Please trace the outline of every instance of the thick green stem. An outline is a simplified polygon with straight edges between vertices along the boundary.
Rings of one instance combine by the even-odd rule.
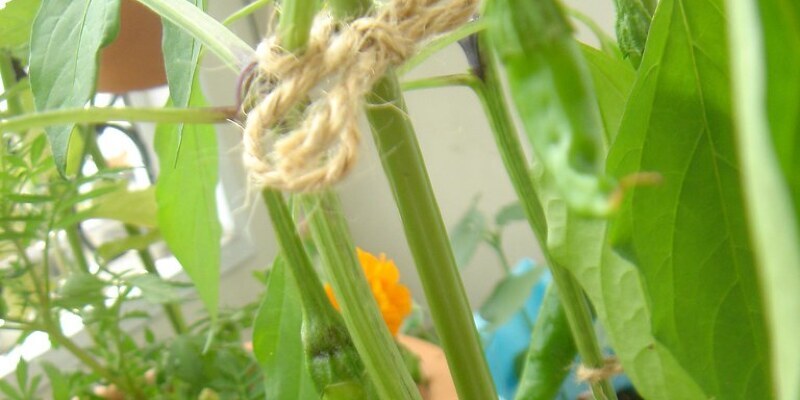
[[[552,273],[553,281],[556,286],[576,344],[584,364],[591,368],[600,368],[605,364],[594,330],[590,309],[583,292],[576,280],[564,267],[553,261],[547,249],[547,224],[542,206],[531,178],[520,140],[505,102],[495,62],[490,56],[486,42],[481,34],[479,43],[481,47],[481,61],[485,79],[474,86],[489,119],[498,149],[510,179],[522,206],[529,224],[537,239]],[[610,383],[606,380],[591,385],[593,392],[598,399],[616,399],[616,395]]]
[[[337,196],[330,191],[321,194],[302,196],[301,200],[308,215],[310,229],[321,255],[325,272],[332,285],[338,301],[342,307],[344,319],[370,376],[375,384],[381,399],[420,399],[419,394],[415,385],[377,307],[363,271],[355,254],[355,249]]]
[[[341,305],[344,321],[367,371],[381,398],[392,399],[419,399],[419,393],[405,366],[402,358],[385,325],[373,298],[365,277],[356,257],[346,222],[342,218],[338,197],[332,193],[326,193],[319,196],[308,196],[301,199],[314,210],[310,213],[310,227],[324,262],[323,266]],[[286,2],[279,29],[279,35],[286,50],[299,51],[305,46],[318,2],[314,0],[297,0]],[[274,223],[284,221],[291,222],[288,211],[284,213],[277,213],[279,206],[276,192],[267,190],[263,192]],[[302,248],[298,238],[294,247],[301,252]],[[333,213],[324,212],[333,208]]]
[[[230,107],[188,108],[184,109],[176,108],[90,107],[86,108],[62,109],[28,114],[6,119],[0,119],[0,132],[25,130],[69,123],[82,123],[93,124],[111,121],[148,122],[163,123],[222,123],[235,117],[237,109]]]
[[[295,277],[299,292],[302,293],[301,299],[304,310],[310,310],[324,318],[328,318],[335,313],[322,289],[322,285],[297,233],[296,227],[286,204],[280,192],[270,189],[264,189],[262,193],[262,197],[269,213],[279,246],[288,264],[292,267],[291,272]]]
[[[482,350],[474,324],[471,309],[457,268],[444,224],[428,177],[423,158],[394,73],[390,72],[376,84],[368,98],[367,114],[383,167],[391,187],[402,219],[406,237],[413,255],[437,332],[440,336],[460,400],[496,398],[496,392]]]
[[[284,48],[290,51],[296,51],[302,49],[308,41],[311,26],[318,7],[318,0],[295,0],[293,1],[284,1],[282,4],[281,16],[278,27],[279,37]]]
[[[436,330],[440,337],[460,400],[497,398],[497,394],[486,363],[472,316],[472,312],[455,261],[447,234],[430,182],[414,130],[409,118],[395,72],[391,70],[376,83],[368,97],[367,114],[385,173],[392,189],[399,212],[403,221],[404,230],[424,289]],[[335,14],[342,19],[363,14],[371,5],[371,0],[337,0],[330,4]]]
[[[261,194],[268,209],[279,246],[285,259],[290,267],[290,273],[297,285],[303,308],[302,341],[312,379],[323,398],[338,399],[335,388],[343,386],[355,390],[349,398],[355,400],[365,398],[369,383],[364,380],[364,367],[358,353],[358,346],[354,344],[353,335],[347,330],[346,325],[333,308],[323,290],[322,285],[299,237],[290,212],[281,194],[273,189],[264,189]]]

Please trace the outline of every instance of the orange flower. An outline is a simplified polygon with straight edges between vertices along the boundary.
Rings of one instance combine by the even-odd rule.
[[[399,272],[393,260],[389,259],[382,253],[377,257],[357,247],[357,254],[374,297],[378,305],[384,320],[392,334],[396,336],[399,329],[404,319],[411,311],[412,306],[410,290],[399,282]],[[341,310],[334,295],[332,287],[326,283],[325,290],[332,304],[336,309]]]

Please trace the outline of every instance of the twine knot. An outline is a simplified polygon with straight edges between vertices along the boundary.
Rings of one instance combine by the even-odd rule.
[[[252,182],[259,187],[268,186],[282,190],[302,192],[325,188],[342,179],[356,162],[360,140],[358,116],[365,95],[388,68],[401,64],[411,56],[421,42],[433,36],[447,32],[466,22],[474,13],[479,0],[391,0],[371,15],[357,19],[348,24],[337,24],[329,15],[320,15],[314,21],[307,46],[300,55],[286,52],[275,37],[266,38],[257,48],[257,64],[253,81],[265,86],[263,97],[248,113],[244,130],[244,161]],[[310,101],[299,118],[288,116],[306,101]]]
[[[581,364],[578,367],[576,373],[576,377],[579,382],[587,382],[592,384],[609,379],[623,372],[623,369],[616,357],[607,357],[604,361],[604,366],[597,368],[591,368]]]

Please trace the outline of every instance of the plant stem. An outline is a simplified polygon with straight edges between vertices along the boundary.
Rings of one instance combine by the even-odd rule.
[[[471,309],[454,258],[447,234],[428,176],[419,146],[395,75],[391,71],[376,84],[368,98],[367,114],[385,173],[392,189],[403,224],[406,237],[417,267],[436,330],[440,337],[461,400],[496,398],[496,393],[483,353],[474,324]]]
[[[78,232],[78,225],[76,224],[70,226],[65,229],[67,240],[80,272],[89,273],[89,264],[84,252]]]
[[[407,370],[397,347],[384,323],[354,252],[354,248],[346,223],[342,218],[338,197],[332,193],[324,193],[317,196],[309,195],[302,198],[310,212],[310,226],[323,260],[323,265],[337,295],[347,329],[370,377],[382,399],[419,399],[419,393]],[[279,36],[284,47],[290,51],[300,51],[306,44],[315,13],[319,4],[316,0],[297,0],[285,2],[279,25]],[[263,194],[279,237],[281,229],[294,233],[292,220],[279,194],[271,190],[265,190]],[[300,254],[308,260],[298,237],[293,245],[298,259]],[[307,274],[317,275],[310,267],[310,262],[304,261],[309,265]],[[280,223],[286,226],[279,230]],[[325,212],[333,208],[333,213]]]
[[[308,41],[310,33],[310,28],[317,10],[319,1],[315,0],[295,0],[282,2],[282,9],[278,27],[279,37],[281,41],[281,45],[289,51],[296,52],[302,49]]]
[[[510,179],[520,201],[529,224],[538,241],[551,272],[576,344],[584,364],[591,368],[599,368],[605,364],[594,330],[590,309],[582,290],[576,280],[567,270],[552,259],[547,247],[547,224],[543,209],[530,176],[528,167],[520,141],[504,99],[500,80],[494,59],[490,55],[484,35],[479,35],[479,44],[482,68],[484,72],[484,80],[473,86],[489,118],[495,140]],[[608,380],[592,384],[592,391],[598,399],[616,399],[616,394]]]
[[[313,310],[313,314],[319,314],[324,317],[330,313],[335,313],[322,289],[322,285],[297,233],[296,227],[286,204],[280,192],[272,189],[264,189],[261,194],[269,213],[279,246],[287,262],[291,267],[290,271],[295,278],[301,297],[304,309]]]
[[[465,73],[437,76],[402,82],[401,87],[402,91],[407,91],[442,87],[453,86],[463,86],[472,87],[475,85],[477,78],[471,74]]]
[[[423,286],[436,330],[440,337],[460,400],[496,398],[497,394],[485,360],[473,319],[471,309],[455,261],[447,233],[429,179],[422,155],[405,104],[394,70],[390,70],[376,83],[368,97],[367,115],[384,170],[391,187],[403,223],[405,234]],[[371,5],[370,0],[340,0],[329,3],[338,19],[362,15]]]
[[[332,191],[319,194],[302,196],[301,201],[309,219],[309,226],[319,249],[326,275],[331,282],[339,302],[342,306],[343,316],[366,367],[378,390],[380,398],[393,399],[420,399],[418,391],[376,305],[371,291],[356,256],[355,251],[338,197]]]
[[[2,79],[4,91],[6,91],[13,87],[17,83],[16,74],[14,70],[13,61],[12,57],[7,52],[0,50],[0,79]],[[12,96],[6,99],[8,110],[11,115],[18,115],[22,113],[23,109],[18,97]],[[6,130],[0,129],[0,133]]]
[[[59,109],[51,111],[32,113],[7,119],[0,119],[0,132],[11,131],[19,131],[29,129],[69,123],[86,123],[90,124],[111,121],[147,122],[164,123],[221,123],[234,118],[237,112],[235,107],[178,108],[144,108],[122,107],[89,107],[85,108]]]
[[[274,0],[257,0],[238,10],[223,20],[222,24],[227,26],[237,21],[242,18],[246,17],[252,14],[261,8],[267,5]]]
[[[123,381],[119,379],[106,368],[102,365],[87,352],[64,335],[57,329],[52,329],[48,327],[47,332],[51,340],[62,346],[87,366],[110,383],[116,384],[119,388],[127,388],[126,391],[130,391],[136,394],[136,398],[143,398],[140,392],[135,386],[131,387]]]

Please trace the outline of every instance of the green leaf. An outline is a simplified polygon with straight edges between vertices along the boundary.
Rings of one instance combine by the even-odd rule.
[[[182,48],[181,43],[172,43],[170,38],[174,38],[173,34],[178,29],[189,32],[181,35],[189,38],[193,37],[200,41],[186,48],[191,51],[199,49],[200,42],[221,59],[226,66],[237,72],[242,70],[256,57],[252,48],[227,28],[204,12],[203,0],[138,0],[143,4],[150,8],[170,23],[165,23],[164,37],[165,59],[169,65],[169,53],[166,47],[174,45],[178,48]],[[180,102],[175,104],[180,106]]]
[[[185,134],[179,154],[178,150],[180,141],[175,125],[159,125],[156,131],[155,146],[161,168],[156,188],[157,217],[162,236],[193,282],[212,319],[216,318],[218,305],[221,227],[217,215],[216,191],[218,170],[218,159],[216,133],[213,127],[208,125],[184,125]],[[190,100],[190,106],[204,106],[205,102],[196,80]]]
[[[540,267],[535,268],[522,272],[513,272],[500,281],[494,288],[489,297],[480,308],[479,313],[483,318],[489,322],[487,330],[491,331],[499,327],[523,307],[526,301],[530,296],[532,289],[543,273],[544,269]]]
[[[141,275],[126,277],[123,279],[130,284],[139,288],[142,292],[142,298],[154,304],[163,304],[180,301],[181,297],[173,285],[157,276],[152,274],[143,274]]]
[[[568,269],[584,288],[609,336],[613,348],[625,370],[639,392],[644,398],[656,400],[689,399],[704,398],[696,384],[674,360],[670,353],[664,350],[652,333],[652,321],[642,277],[636,266],[613,251],[606,243],[606,221],[583,217],[570,209],[553,182],[540,165],[533,163],[533,176],[541,202],[545,210],[547,222],[547,243],[552,262]]]
[[[11,399],[14,400],[25,400],[22,394],[15,389],[7,382],[0,380],[0,391]]]
[[[496,214],[495,219],[495,224],[499,227],[503,227],[507,225],[512,222],[521,221],[525,221],[526,217],[522,205],[518,202],[514,202],[505,206]]]
[[[172,22],[165,20],[163,31],[163,50],[165,62],[165,67],[172,104],[176,107],[183,108],[188,106],[193,88],[199,59],[201,44],[190,35]],[[176,0],[176,4],[190,2],[189,6],[202,13],[204,6],[204,0]]]
[[[143,190],[130,191],[126,189],[116,190],[101,197],[97,198],[93,201],[94,206],[89,214],[89,218],[100,218],[111,219],[133,225],[137,225],[151,228],[157,226],[156,208],[155,187],[150,187]]]
[[[608,141],[612,142],[616,135],[621,121],[627,99],[636,77],[635,71],[629,63],[598,50],[587,46],[582,46],[583,53],[592,76],[598,103],[600,107],[600,113]]]
[[[795,221],[800,227],[800,76],[797,72],[800,68],[800,3],[793,0],[780,0],[774,1],[758,0],[759,10],[754,12],[761,15],[761,23],[766,54],[767,116],[774,149],[791,193],[795,211]]]
[[[759,269],[761,289],[764,294],[768,327],[770,333],[774,387],[777,398],[788,400],[800,398],[800,345],[796,334],[800,329],[800,221],[800,181],[796,168],[800,167],[800,127],[797,116],[800,105],[800,80],[796,74],[800,64],[800,6],[796,2],[742,1],[729,3],[731,54],[737,139],[742,165],[742,182],[750,226],[751,238]]]
[[[26,45],[30,41],[32,23],[42,0],[13,0],[5,4],[4,8],[0,9],[0,48],[14,48]]]
[[[42,366],[50,382],[50,387],[52,392],[53,400],[70,400],[70,385],[68,377],[61,372],[56,366],[48,362],[43,362]]]
[[[487,225],[485,216],[477,208],[478,199],[476,196],[472,201],[470,206],[466,213],[462,216],[451,231],[450,235],[450,239],[457,266],[461,269],[466,267],[476,251],[478,246],[483,240],[487,232]]]
[[[16,374],[17,384],[20,389],[24,391],[27,386],[28,376],[28,363],[24,358],[20,358],[19,362],[18,362],[16,370]]]
[[[266,399],[303,399],[315,397],[315,391],[307,368],[300,335],[302,319],[302,311],[300,295],[283,259],[280,255],[274,263],[270,273],[266,292],[253,324],[253,352],[262,368],[265,377]]]
[[[559,300],[558,293],[554,285],[550,284],[541,305],[534,327],[523,371],[515,398],[519,400],[532,399],[555,399],[559,391],[575,357],[576,349],[570,330],[566,316]]]
[[[199,342],[190,336],[182,335],[176,338],[170,346],[167,361],[167,366],[168,370],[180,379],[196,387],[201,387],[206,383],[203,368],[202,348]]]
[[[31,41],[30,78],[37,111],[53,110],[68,107],[83,107],[94,93],[98,64],[98,52],[104,46],[110,43],[117,34],[118,28],[119,0],[42,0],[42,4],[34,22]],[[73,125],[62,125],[47,128],[47,133],[57,167],[62,174],[65,170],[67,149]]]
[[[726,35],[722,0],[662,0],[655,15],[642,64],[608,160],[608,170],[619,177],[641,171],[656,171],[664,177],[659,187],[640,187],[628,193],[621,210],[625,231],[616,231],[620,247],[638,265],[652,312],[652,330],[659,343],[702,389],[706,398],[745,399],[770,397],[770,369],[762,304],[749,243],[731,118]]]
[[[90,304],[102,302],[105,298],[103,293],[106,283],[95,276],[87,273],[74,273],[68,277],[64,283],[59,289],[57,303],[64,308],[80,308]]]
[[[96,254],[103,264],[122,254],[130,250],[145,250],[147,247],[161,239],[160,231],[154,230],[142,235],[129,236],[118,240],[107,242],[98,247],[96,251]]]

